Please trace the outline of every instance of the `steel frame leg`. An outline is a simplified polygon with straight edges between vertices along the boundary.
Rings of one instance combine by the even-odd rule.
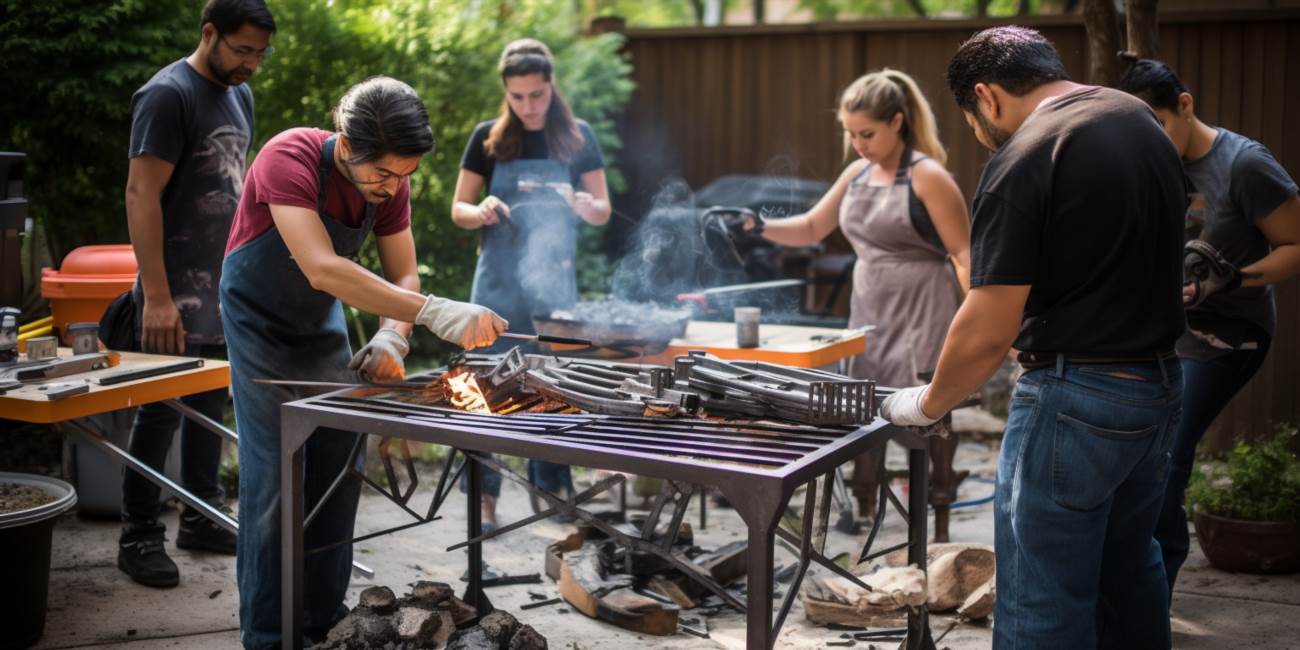
[[[280,487],[281,547],[281,641],[283,648],[302,649],[304,640],[303,624],[304,614],[304,532],[305,496],[303,487],[305,478],[305,443],[313,431],[304,431],[301,426],[286,420],[282,422]]]
[[[914,564],[923,572],[927,572],[927,534],[928,478],[929,462],[927,450],[923,447],[919,449],[909,449],[909,481],[908,560],[909,564]],[[935,650],[936,645],[932,637],[929,623],[927,606],[923,604],[916,608],[908,609],[908,631],[905,648],[909,650]]]
[[[482,588],[483,563],[482,558],[482,541],[471,541],[468,547],[467,587],[461,599],[477,609],[480,616],[490,613],[493,607]],[[467,493],[467,539],[474,540],[481,536],[481,481],[482,466],[472,454],[465,454],[468,486]]]

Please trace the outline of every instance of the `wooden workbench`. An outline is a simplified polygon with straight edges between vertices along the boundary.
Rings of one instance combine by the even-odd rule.
[[[671,341],[665,350],[658,354],[645,356],[644,362],[671,366],[674,357],[687,354],[691,350],[703,350],[722,359],[765,361],[794,367],[813,368],[828,366],[866,351],[866,335],[863,331],[788,325],[764,324],[760,326],[759,346],[755,348],[741,348],[736,345],[736,323],[730,322],[691,321],[684,336]]]
[[[121,362],[115,367],[64,376],[42,382],[34,382],[0,395],[0,418],[37,423],[53,423],[227,387],[230,381],[228,362],[220,360],[205,360],[202,367],[106,386],[90,383],[89,392],[52,401],[37,388],[41,385],[83,381],[101,375],[145,367],[155,364],[182,360],[186,357],[128,352],[121,352]],[[72,351],[67,348],[59,348],[59,358],[72,356]]]

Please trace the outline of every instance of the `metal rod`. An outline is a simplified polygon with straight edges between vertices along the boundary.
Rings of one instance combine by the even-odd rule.
[[[238,440],[237,434],[222,424],[185,404],[179,399],[174,398],[162,401],[166,405],[179,412],[184,416],[210,431],[222,436],[237,444]]]
[[[498,335],[499,338],[506,338],[520,340],[524,340],[548,343],[553,343],[573,345],[588,347],[594,347],[593,340],[585,339],[547,335],[531,335],[508,332],[503,332]]]
[[[816,514],[818,480],[814,480],[806,486],[805,503],[803,516],[802,533],[799,550],[799,564],[796,576],[791,588],[787,592],[773,625],[772,638],[777,636],[793,603],[798,591],[797,587],[802,581],[809,565],[812,548],[814,521]]]
[[[446,548],[448,552],[456,550],[472,544],[476,544],[499,536],[540,520],[546,519],[557,512],[557,508],[548,508],[530,516],[499,527],[494,530],[463,541]],[[567,500],[571,505],[588,501],[626,479],[622,474],[616,474],[608,477],[589,488]]]

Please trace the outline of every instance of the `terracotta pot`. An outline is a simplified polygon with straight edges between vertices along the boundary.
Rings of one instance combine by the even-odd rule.
[[[1292,522],[1270,522],[1233,519],[1209,514],[1198,509],[1193,512],[1193,521],[1199,544],[1211,565],[1223,570],[1256,574],[1290,573],[1300,571],[1300,524]]]

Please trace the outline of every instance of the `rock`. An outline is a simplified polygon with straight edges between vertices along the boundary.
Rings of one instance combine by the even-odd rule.
[[[454,595],[454,591],[447,583],[428,581],[420,581],[415,583],[410,593],[410,598],[421,601],[425,604],[436,606]]]
[[[410,641],[416,648],[441,648],[456,629],[449,613],[445,611],[436,611],[415,606],[410,606],[399,609],[396,615],[398,636],[402,639]]]
[[[439,609],[449,612],[453,620],[454,624],[458,629],[463,628],[472,623],[478,616],[477,609],[455,596],[451,596],[438,605]]]
[[[986,618],[994,611],[996,593],[995,580],[992,578],[972,592],[966,600],[957,610],[958,614],[972,620],[978,620]]]
[[[373,586],[362,591],[359,597],[359,607],[366,608],[378,614],[387,614],[393,612],[397,605],[397,599],[392,590],[385,586]]]
[[[323,643],[312,647],[322,650],[359,650],[383,646],[384,644],[398,641],[398,631],[389,617],[377,615],[371,610],[359,608],[349,614],[331,629]]]
[[[937,612],[951,611],[964,603],[972,592],[994,577],[995,571],[995,561],[992,549],[972,547],[941,555],[928,568],[928,596],[927,603],[931,611]]]
[[[511,639],[520,625],[519,621],[510,614],[502,610],[496,610],[481,618],[477,626],[482,628],[488,636],[503,646]]]
[[[548,645],[546,639],[530,625],[521,625],[510,640],[508,646],[504,646],[510,650],[548,650]]]
[[[458,630],[449,638],[446,650],[500,650],[501,646],[480,627],[475,626],[469,628]]]

